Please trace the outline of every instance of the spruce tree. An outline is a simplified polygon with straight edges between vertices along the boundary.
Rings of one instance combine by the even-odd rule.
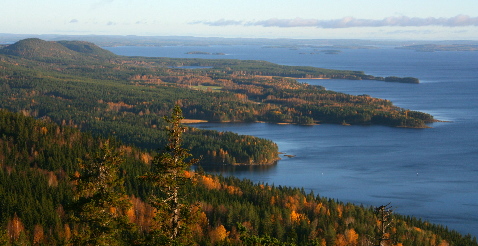
[[[170,125],[165,128],[169,136],[167,145],[160,152],[151,162],[151,171],[140,177],[142,179],[150,183],[157,188],[150,198],[150,203],[156,210],[155,219],[158,227],[152,233],[154,242],[163,244],[174,245],[179,245],[188,241],[187,235],[188,225],[192,223],[193,209],[186,203],[185,194],[181,194],[183,187],[191,179],[186,174],[191,165],[195,164],[198,160],[191,157],[189,150],[182,147],[182,134],[188,129],[180,124],[183,118],[181,108],[176,105],[170,117],[166,116],[163,119]]]
[[[121,236],[123,232],[131,228],[124,213],[131,205],[125,193],[123,179],[119,177],[119,166],[123,161],[122,154],[117,152],[110,146],[110,142],[106,141],[100,150],[91,157],[86,160],[79,160],[80,171],[76,173],[72,176],[72,180],[75,185],[74,196],[74,201],[70,207],[72,211],[71,220],[74,225],[74,230],[71,242],[74,245],[124,245],[125,243]]]

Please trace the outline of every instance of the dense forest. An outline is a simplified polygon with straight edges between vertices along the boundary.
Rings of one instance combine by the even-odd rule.
[[[160,236],[170,228],[158,226],[165,222],[162,208],[150,198],[166,185],[156,186],[146,181],[155,178],[155,166],[159,163],[168,163],[168,157],[181,155],[186,164],[180,173],[183,181],[178,184],[183,211],[189,212],[189,217],[182,221],[181,241],[175,241],[176,245],[375,245],[383,238],[382,245],[478,245],[475,239],[416,218],[390,213],[385,218],[380,213],[382,206],[376,208],[344,203],[297,188],[252,183],[251,181],[205,174],[199,169],[195,172],[186,169],[192,160],[186,150],[170,142],[179,143],[186,128],[167,123],[170,144],[164,148],[170,152],[159,151],[152,154],[114,140],[95,137],[66,125],[61,126],[46,118],[38,119],[0,109],[0,244],[5,245],[163,245]]]
[[[376,77],[357,71],[343,71],[306,67],[285,66],[258,61],[155,58],[117,56],[91,43],[78,41],[47,42],[39,39],[26,39],[0,49],[0,245],[377,245],[478,245],[475,238],[416,218],[395,214],[386,203],[371,207],[345,203],[300,189],[272,185],[207,174],[202,171],[201,165],[250,164],[264,165],[274,163],[278,158],[278,146],[269,140],[227,132],[201,130],[180,124],[194,119],[212,122],[267,122],[309,125],[323,123],[346,124],[376,124],[398,127],[426,128],[426,123],[435,121],[431,115],[396,107],[390,101],[371,97],[367,95],[355,96],[329,91],[321,87],[299,82],[293,78],[352,79],[372,79],[393,82],[418,83],[416,78]],[[189,168],[198,163],[194,171]]]
[[[406,127],[425,128],[427,123],[435,121],[431,115],[394,106],[390,101],[371,97],[367,95],[354,96],[326,90],[321,87],[299,82],[293,78],[319,78],[374,79],[396,82],[417,82],[415,78],[403,78],[393,77],[379,78],[356,71],[345,71],[306,67],[284,66],[262,61],[216,60],[131,57],[118,56],[91,43],[79,41],[67,41],[49,42],[38,39],[26,39],[0,49],[0,107],[38,118],[47,118],[60,125],[68,125],[99,136],[114,136],[126,143],[150,150],[165,143],[165,135],[160,130],[163,123],[157,120],[176,105],[180,105],[186,118],[214,122],[271,122],[310,125],[324,123],[347,124],[377,124],[395,127]],[[278,158],[278,148],[272,141],[248,136],[189,128],[185,137],[185,146],[196,156],[201,156],[201,164],[273,164]],[[193,66],[198,69],[180,68]]]

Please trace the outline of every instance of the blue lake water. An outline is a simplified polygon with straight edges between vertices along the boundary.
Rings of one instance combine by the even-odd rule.
[[[170,47],[118,47],[106,48],[115,53],[122,55],[219,59],[246,59],[265,60],[286,65],[304,65],[335,69],[358,70],[377,76],[410,76],[420,78],[421,84],[407,84],[372,81],[325,80],[300,80],[307,83],[322,85],[328,89],[356,95],[365,94],[390,100],[399,107],[426,112],[445,122],[433,123],[429,129],[409,129],[378,126],[344,126],[327,124],[312,126],[280,125],[263,123],[235,124],[195,124],[196,127],[229,131],[271,139],[279,145],[280,151],[297,156],[293,158],[285,157],[274,166],[237,168],[220,170],[225,175],[232,175],[270,184],[303,187],[323,196],[360,204],[378,206],[391,202],[397,213],[416,216],[478,237],[478,52],[418,52],[385,47],[370,50],[346,49],[335,55],[321,53],[311,48],[295,50],[279,48],[263,48],[259,46],[224,46],[196,47],[174,46]],[[199,51],[227,54],[222,56],[184,54],[190,51]]]

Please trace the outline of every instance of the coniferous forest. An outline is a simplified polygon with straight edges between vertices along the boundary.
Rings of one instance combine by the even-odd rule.
[[[297,124],[335,123],[340,124],[378,124],[399,127],[427,128],[426,123],[434,120],[432,115],[396,107],[390,101],[370,97],[366,95],[354,96],[326,90],[321,87],[301,83],[288,77],[323,78],[380,79],[355,71],[341,71],[307,67],[282,66],[262,61],[215,60],[132,57],[117,56],[91,43],[75,41],[48,42],[38,39],[26,39],[0,49],[1,92],[0,107],[16,112],[20,111],[37,118],[48,118],[60,125],[68,125],[103,136],[114,135],[123,141],[145,149],[154,149],[165,136],[160,130],[162,123],[158,119],[169,111],[176,104],[180,105],[186,118],[214,122],[253,122],[260,121]],[[185,136],[185,143],[195,156],[202,156],[203,163],[253,164],[270,164],[277,160],[277,145],[264,139],[191,129]],[[182,69],[177,66],[207,67],[202,69]]]
[[[260,184],[235,178],[209,175],[199,171],[193,172],[187,169],[190,159],[187,151],[181,150],[183,165],[177,168],[178,203],[181,207],[178,236],[172,240],[168,234],[171,230],[168,206],[163,205],[165,184],[158,181],[164,180],[160,163],[168,163],[168,158],[175,157],[175,146],[160,149],[153,157],[137,148],[123,144],[115,140],[94,137],[69,126],[60,126],[48,120],[37,120],[22,114],[1,110],[0,115],[0,203],[1,243],[8,245],[225,245],[373,245],[381,237],[387,237],[386,245],[477,245],[476,239],[415,218],[392,213],[387,219],[393,223],[381,233],[382,218],[375,208],[345,203],[307,192],[302,189]]]
[[[117,56],[90,43],[73,41],[48,42],[37,39],[28,39],[0,49],[0,181],[0,245],[378,245],[477,245],[476,239],[412,217],[394,214],[388,204],[377,204],[378,208],[344,203],[296,188],[277,186],[204,173],[199,166],[211,164],[269,164],[277,160],[277,146],[268,140],[226,132],[204,131],[182,125],[183,118],[222,122],[262,121],[301,124],[331,123],[372,124],[406,127],[425,127],[425,123],[433,121],[433,116],[396,107],[389,101],[364,96],[352,96],[301,83],[287,77],[320,77],[325,78],[380,79],[358,72],[326,70],[307,67],[287,67],[259,61],[210,60],[130,57]],[[200,66],[204,69],[183,69],[176,66]],[[195,172],[189,169],[193,165],[199,164]]]

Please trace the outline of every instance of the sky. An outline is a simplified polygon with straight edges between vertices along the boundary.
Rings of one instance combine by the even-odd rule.
[[[0,33],[21,34],[99,35],[175,36],[263,38],[340,39],[461,40],[478,40],[478,0],[299,0],[167,0],[1,0],[0,15]]]

